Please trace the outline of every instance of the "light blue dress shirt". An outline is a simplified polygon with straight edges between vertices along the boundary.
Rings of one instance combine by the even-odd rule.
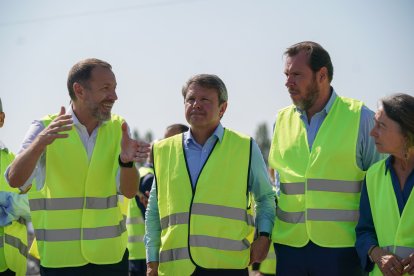
[[[253,140],[252,147],[252,152],[250,164],[250,171],[248,187],[249,191],[253,194],[254,199],[256,203],[255,212],[256,216],[255,223],[258,232],[263,232],[272,233],[275,214],[275,193],[272,187],[264,160],[257,143]],[[216,141],[221,142],[223,138],[224,130],[223,126],[219,124],[215,131],[209,138],[204,145],[198,144],[192,136],[190,131],[184,133],[184,149],[193,187],[203,166],[211,152]],[[159,261],[159,250],[161,242],[160,239],[161,231],[155,179],[152,186],[146,213],[146,232],[144,240],[146,247],[147,262],[155,261]]]

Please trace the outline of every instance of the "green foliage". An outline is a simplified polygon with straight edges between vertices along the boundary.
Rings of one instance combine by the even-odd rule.
[[[263,123],[259,124],[256,131],[255,135],[255,139],[261,151],[266,164],[268,164],[268,158],[271,142],[269,133],[267,125],[264,121]]]

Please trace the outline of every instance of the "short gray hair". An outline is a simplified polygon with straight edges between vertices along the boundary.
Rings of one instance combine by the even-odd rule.
[[[226,87],[224,83],[217,75],[209,74],[200,74],[192,76],[187,82],[186,82],[182,88],[182,94],[185,100],[188,89],[191,84],[196,84],[202,87],[210,89],[214,89],[217,91],[219,100],[219,104],[221,104],[228,101],[228,96]]]

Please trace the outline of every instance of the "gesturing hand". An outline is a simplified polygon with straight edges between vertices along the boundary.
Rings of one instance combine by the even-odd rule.
[[[129,137],[128,126],[125,121],[122,125],[122,132],[121,149],[120,158],[123,163],[126,163],[134,161],[137,162],[145,162],[149,155],[150,149],[150,144],[142,141],[137,141]]]
[[[62,132],[69,131],[72,127],[73,122],[72,115],[67,115],[64,107],[62,106],[58,116],[39,134],[37,138],[37,142],[40,146],[45,147],[49,145],[55,141],[55,139],[66,138],[69,136],[67,133],[60,133]]]

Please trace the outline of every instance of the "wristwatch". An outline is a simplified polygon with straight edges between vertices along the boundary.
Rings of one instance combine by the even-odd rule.
[[[120,156],[119,154],[118,161],[120,167],[128,168],[132,168],[134,164],[134,162],[133,161],[125,163],[123,162],[122,161],[120,157]]]
[[[264,236],[268,238],[270,241],[271,239],[271,234],[266,232],[259,232],[259,236]]]

